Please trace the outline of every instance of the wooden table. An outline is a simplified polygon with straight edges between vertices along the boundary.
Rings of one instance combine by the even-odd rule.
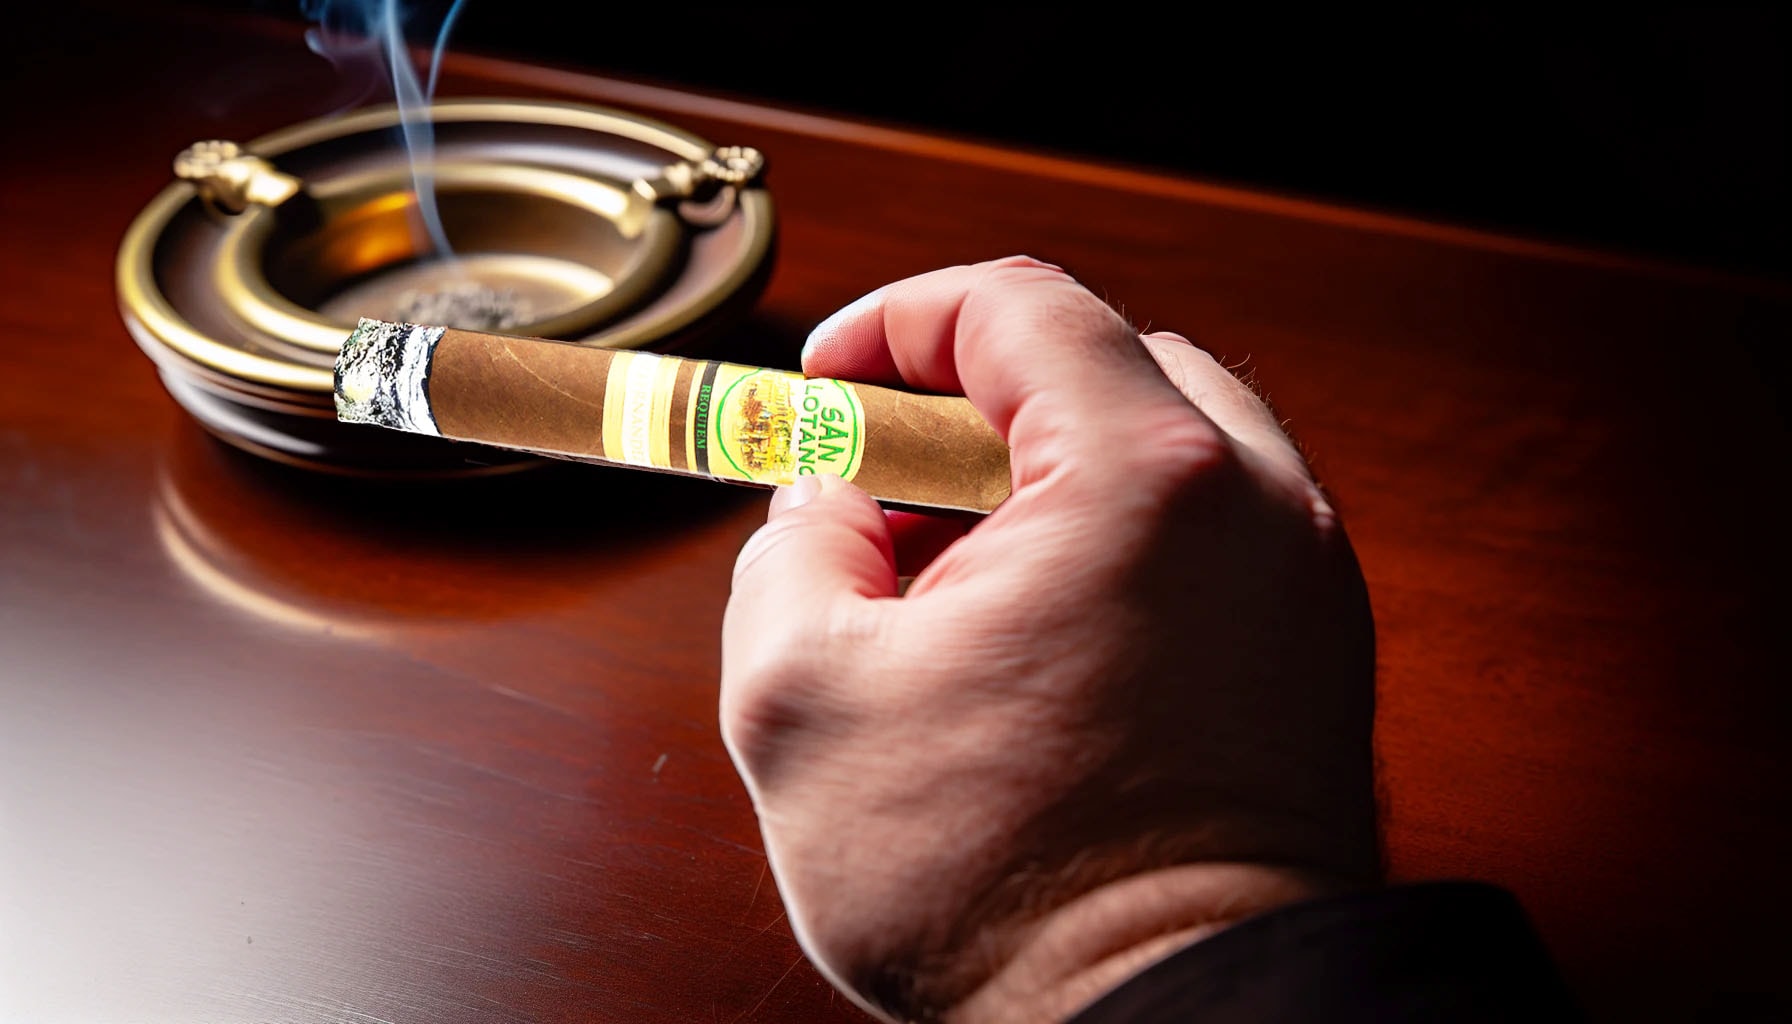
[[[166,179],[168,158],[197,137],[247,137],[327,111],[342,91],[289,27],[156,19],[97,8],[68,18],[79,58],[46,61],[14,86],[0,207],[0,916],[0,1017],[10,1021],[844,1021],[860,1019],[800,957],[767,874],[751,809],[714,726],[719,626],[733,555],[765,510],[758,493],[584,467],[464,489],[443,513],[439,495],[352,486],[253,461],[204,436],[168,398],[115,312],[111,260],[126,223]],[[442,94],[551,95],[619,106],[767,153],[783,231],[779,268],[742,337],[770,338],[789,361],[809,324],[876,284],[949,264],[1023,252],[1062,263],[1137,319],[1184,332],[1256,375],[1337,496],[1369,576],[1381,645],[1379,734],[1389,856],[1396,877],[1477,876],[1510,885],[1526,903],[1589,1006],[1613,1021],[1791,1006],[1786,628],[1786,416],[1777,376],[1792,306],[1784,287],[573,74],[463,57],[452,61]]]

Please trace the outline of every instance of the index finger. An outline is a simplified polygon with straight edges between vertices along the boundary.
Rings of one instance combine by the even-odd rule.
[[[804,349],[804,370],[811,374],[890,383],[894,377],[913,389],[965,395],[1016,451],[1016,474],[1023,472],[1022,458],[1032,446],[1050,440],[1050,447],[1112,453],[1120,430],[1138,438],[1141,424],[1178,425],[1177,440],[1224,444],[1223,435],[1169,383],[1137,333],[1110,307],[1059,268],[1021,256],[985,263],[939,270],[894,283],[846,307],[815,329]]]

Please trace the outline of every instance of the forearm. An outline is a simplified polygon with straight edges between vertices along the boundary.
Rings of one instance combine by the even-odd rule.
[[[1215,931],[1128,975],[1076,1014],[1069,1024],[1160,1024],[1197,1020],[1205,1024],[1297,1024],[1356,1022],[1402,1024],[1582,1021],[1583,1015],[1518,903],[1504,890],[1478,883],[1444,882],[1392,887],[1288,904]],[[1017,1012],[1012,1019],[1066,1019]]]
[[[944,1015],[955,1024],[1024,1020],[1041,1021],[1064,1020],[1157,961],[1190,944],[1213,935],[1247,918],[1333,891],[1333,887],[1303,872],[1245,864],[1196,864],[1159,869],[1108,883],[1076,898],[1033,923],[1010,945],[1013,952],[975,992]]]

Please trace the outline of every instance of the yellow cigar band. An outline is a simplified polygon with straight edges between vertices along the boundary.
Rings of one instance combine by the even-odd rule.
[[[606,383],[603,420],[603,454],[606,459],[636,465],[767,484],[786,484],[803,475],[829,474],[851,479],[862,465],[865,436],[863,403],[851,383],[776,370],[618,350],[612,358]],[[672,437],[674,397],[682,381],[686,385],[681,436]],[[683,465],[673,465],[672,452],[683,455]]]
[[[671,453],[673,442],[670,432],[673,393],[682,360],[663,358],[655,361],[656,367],[652,382],[652,400],[649,415],[651,426],[649,433],[650,445],[648,456],[651,465],[662,468],[672,467]],[[681,438],[678,446],[681,450],[684,446]]]

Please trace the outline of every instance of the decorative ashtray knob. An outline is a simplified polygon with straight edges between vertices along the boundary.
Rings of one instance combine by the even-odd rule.
[[[727,146],[717,148],[701,165],[701,175],[727,185],[739,187],[750,183],[762,173],[765,163],[764,156],[755,148],[742,146]]]
[[[268,161],[247,152],[237,143],[226,140],[207,140],[195,144],[182,151],[174,160],[173,169],[176,176],[195,185],[203,198],[216,209],[229,214],[240,214],[251,205],[277,206],[298,193],[303,185],[298,178],[280,172]]]
[[[754,183],[764,171],[765,159],[757,149],[740,145],[714,148],[700,160],[686,160],[664,166],[657,177],[637,179],[632,187],[635,194],[653,204],[669,202],[682,204],[682,216],[686,221],[699,226],[714,226],[727,219],[731,212],[736,193]]]

